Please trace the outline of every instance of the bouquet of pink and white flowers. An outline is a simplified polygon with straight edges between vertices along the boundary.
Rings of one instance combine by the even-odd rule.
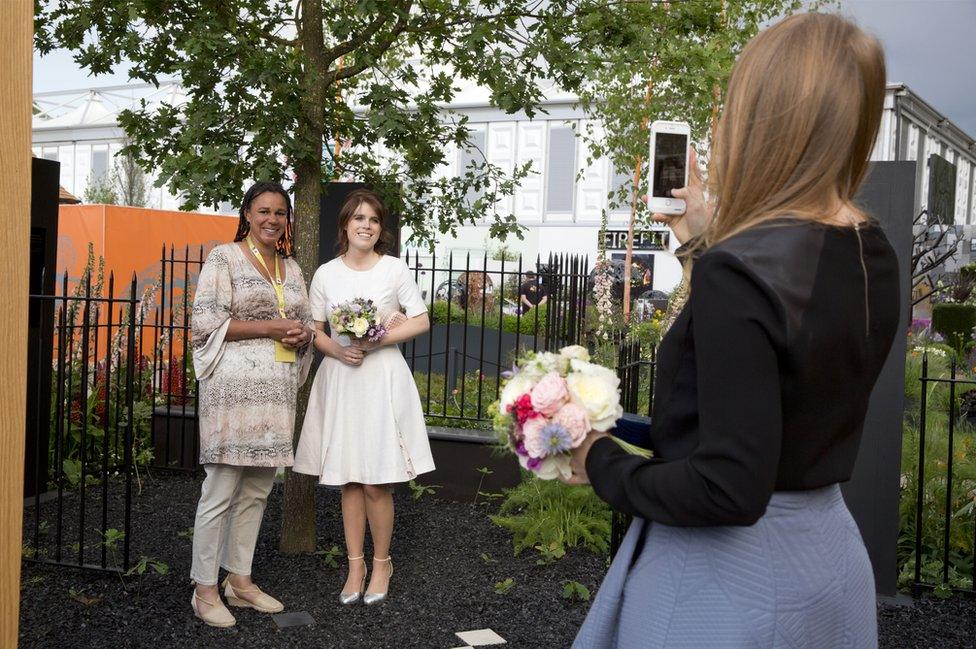
[[[379,316],[377,308],[371,299],[357,298],[333,306],[329,319],[332,330],[339,335],[345,335],[373,342],[377,342],[387,334],[388,330]]]
[[[569,478],[572,474],[570,466],[570,451],[579,446],[590,431],[609,431],[623,414],[618,386],[619,379],[613,371],[590,362],[589,354],[583,346],[574,345],[562,348],[558,353],[546,352],[528,353],[517,360],[502,389],[499,400],[492,405],[494,428],[502,443],[517,455],[520,465],[542,479]],[[616,442],[632,453],[650,457],[650,452],[614,438]]]

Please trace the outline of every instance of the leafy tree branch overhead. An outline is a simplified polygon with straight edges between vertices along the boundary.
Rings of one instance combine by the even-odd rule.
[[[159,170],[159,182],[182,194],[185,208],[216,204],[238,194],[249,178],[277,178],[294,172],[298,215],[315,214],[322,185],[342,175],[352,175],[382,185],[403,185],[403,222],[413,227],[420,241],[488,215],[497,234],[515,230],[514,217],[494,213],[494,197],[511,192],[525,170],[499,169],[482,162],[456,178],[442,178],[433,173],[445,160],[447,145],[466,143],[470,129],[463,118],[443,120],[437,106],[450,102],[457,92],[455,78],[473,79],[490,89],[493,101],[506,111],[534,113],[541,98],[538,83],[547,67],[537,48],[525,50],[526,19],[545,26],[547,15],[560,16],[573,9],[569,2],[454,2],[401,0],[349,1],[201,0],[62,0],[38,3],[36,46],[43,53],[59,47],[75,51],[78,63],[96,75],[129,60],[132,78],[152,83],[178,77],[188,94],[185,103],[146,106],[123,113],[119,119],[144,167]],[[350,153],[334,160],[331,142],[348,142]],[[471,205],[460,199],[472,189],[481,190],[482,199]],[[549,54],[555,57],[575,56],[573,49],[564,45]],[[394,154],[380,157],[377,144]]]
[[[78,63],[94,74],[108,72],[123,61],[131,62],[131,77],[150,83],[177,77],[187,90],[187,102],[124,111],[120,120],[143,167],[159,170],[159,182],[182,194],[185,208],[216,204],[234,197],[248,179],[294,175],[298,215],[315,214],[322,185],[346,174],[380,185],[405,187],[401,212],[420,243],[487,216],[494,235],[518,231],[513,215],[495,213],[495,199],[512,191],[529,168],[499,169],[482,161],[450,179],[437,174],[450,144],[464,146],[471,132],[465,118],[438,110],[457,96],[456,80],[471,80],[488,89],[492,104],[509,113],[537,114],[542,99],[541,80],[550,79],[579,96],[583,109],[604,121],[604,132],[592,138],[596,155],[609,155],[620,169],[631,169],[644,144],[637,130],[642,118],[681,117],[692,122],[700,136],[737,52],[763,21],[798,8],[798,0],[577,1],[447,0],[37,0],[35,45],[42,54],[55,48],[74,50]],[[332,143],[348,143],[348,152],[335,160]],[[471,203],[462,199],[476,189],[481,200]],[[650,102],[643,100],[649,83],[656,87]]]

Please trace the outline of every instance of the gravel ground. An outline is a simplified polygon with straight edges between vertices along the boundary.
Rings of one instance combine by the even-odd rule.
[[[536,566],[536,554],[513,557],[510,535],[489,521],[486,507],[425,497],[415,501],[406,489],[396,492],[397,517],[393,553],[396,566],[389,601],[380,607],[340,606],[337,601],[345,570],[329,567],[322,556],[283,556],[276,551],[282,507],[282,488],[278,484],[271,495],[255,557],[255,581],[285,603],[287,611],[307,611],[316,623],[280,631],[270,617],[251,610],[234,609],[239,624],[228,631],[209,628],[193,618],[189,605],[190,529],[201,479],[178,475],[153,475],[146,480],[141,494],[133,498],[131,552],[135,560],[144,555],[167,563],[169,574],[121,578],[116,575],[25,563],[22,571],[20,647],[307,647],[447,649],[463,645],[453,633],[491,627],[515,648],[568,648],[590,604],[561,598],[564,582],[575,579],[595,593],[606,567],[604,560],[584,550],[572,551],[551,566]],[[927,597],[908,607],[879,606],[881,647],[973,647],[976,634],[976,601],[960,598],[945,600]],[[325,549],[343,545],[338,492],[321,488],[317,501],[318,545]],[[77,538],[78,521],[70,502],[65,505],[65,539]],[[110,496],[107,515],[111,526],[119,517],[119,500]],[[42,519],[52,520],[44,538],[52,536],[54,504],[42,506]],[[100,521],[101,508],[90,505],[86,530]],[[505,594],[495,593],[495,584],[511,577],[513,584]],[[27,509],[25,540],[31,539],[34,509]]]

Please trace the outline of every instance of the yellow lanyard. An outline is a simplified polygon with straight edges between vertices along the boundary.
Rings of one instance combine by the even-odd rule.
[[[284,291],[280,273],[280,269],[278,255],[275,253],[274,264],[274,279],[271,283],[276,295],[280,317],[286,318]],[[279,341],[275,341],[276,362],[295,362],[296,358],[295,350],[285,348]],[[247,236],[247,243],[252,253],[270,278],[271,276],[270,271],[263,257],[250,236]]]

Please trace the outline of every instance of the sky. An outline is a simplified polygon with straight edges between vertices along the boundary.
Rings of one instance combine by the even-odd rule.
[[[972,137],[976,139],[976,0],[840,0],[840,12],[877,37],[885,48],[889,81],[904,83],[922,98]],[[34,56],[34,91],[39,92],[124,84],[128,81],[124,68],[112,74],[91,78],[76,66],[68,52],[56,51],[45,57]]]

